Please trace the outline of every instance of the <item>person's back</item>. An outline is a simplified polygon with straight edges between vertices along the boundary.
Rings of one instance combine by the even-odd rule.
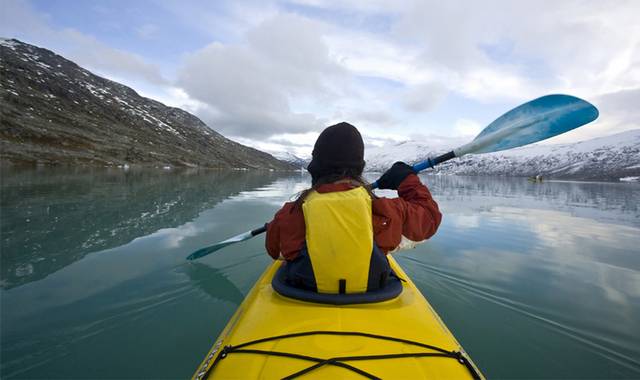
[[[303,192],[295,202],[286,203],[267,226],[266,249],[274,259],[283,258],[286,262],[287,282],[296,287],[312,290],[321,293],[357,293],[370,292],[384,287],[390,274],[389,265],[385,254],[409,246],[428,238],[435,233],[440,222],[441,215],[427,188],[422,184],[409,165],[397,163],[377,181],[381,188],[398,190],[399,198],[379,198],[372,194],[361,176],[364,166],[364,144],[356,128],[345,122],[324,129],[316,142],[308,169],[312,176],[312,188]]]

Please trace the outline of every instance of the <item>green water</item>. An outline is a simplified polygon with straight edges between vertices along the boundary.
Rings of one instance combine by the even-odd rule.
[[[261,172],[76,170],[44,169],[23,171],[3,170],[1,187],[1,335],[0,378],[189,378],[224,325],[270,260],[262,248],[262,237],[231,247],[191,264],[183,260],[193,250],[265,223],[285,200],[308,185],[307,175]],[[556,182],[530,183],[523,179],[424,176],[445,216],[437,236],[417,248],[395,256],[481,369],[489,378],[640,378],[640,184]]]

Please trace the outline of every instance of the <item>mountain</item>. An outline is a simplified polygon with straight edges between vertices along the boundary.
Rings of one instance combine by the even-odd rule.
[[[0,39],[0,144],[2,160],[15,163],[50,164],[76,164],[96,166],[110,166],[130,164],[145,166],[179,166],[192,167],[294,169],[290,164],[280,161],[268,154],[232,141],[211,129],[195,116],[187,112],[141,96],[129,87],[95,75],[72,62],[50,51],[12,39]]]
[[[272,155],[278,159],[289,163],[293,165],[297,168],[306,168],[310,161],[310,158],[302,158],[292,153],[288,152],[271,152]]]
[[[475,155],[470,155],[448,161],[434,168],[433,173],[468,175],[514,176],[530,176],[541,175],[546,178],[558,178],[588,180],[617,180],[621,178],[640,176],[640,128],[608,136],[570,144],[535,144],[505,151]],[[396,161],[401,160],[413,164],[429,157],[433,157],[444,152],[444,150],[431,148],[429,145],[413,141],[407,141],[393,146],[370,149],[365,156],[368,171],[384,171]]]

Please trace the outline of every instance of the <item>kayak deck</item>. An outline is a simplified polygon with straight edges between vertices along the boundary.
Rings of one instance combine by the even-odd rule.
[[[483,378],[458,343],[419,291],[393,259],[388,257],[392,268],[404,280],[402,293],[397,298],[379,303],[337,306],[299,301],[281,296],[272,289],[271,280],[282,262],[277,262],[267,269],[238,309],[195,374],[194,379],[212,378],[221,379],[280,379],[301,376],[305,379],[322,378],[354,379],[371,378]]]

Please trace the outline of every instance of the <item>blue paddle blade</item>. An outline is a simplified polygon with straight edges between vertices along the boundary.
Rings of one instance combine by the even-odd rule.
[[[566,95],[556,94],[541,97],[526,103],[504,114],[489,125],[468,145],[468,149],[464,149],[458,153],[464,154],[469,153],[482,153],[495,152],[525,145],[547,139],[574,129],[595,120],[599,114],[598,110],[592,104],[576,97]]]
[[[213,246],[203,248],[196,251],[190,254],[187,258],[187,260],[195,260],[201,257],[203,257],[208,255],[233,243],[229,243],[223,244],[225,243],[221,244],[217,244]]]

